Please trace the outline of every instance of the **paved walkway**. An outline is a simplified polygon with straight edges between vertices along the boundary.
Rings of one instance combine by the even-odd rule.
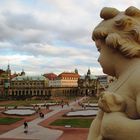
[[[46,114],[44,117],[45,118],[38,118],[30,122],[28,122],[28,133],[26,134],[25,135],[23,126],[21,126],[17,128],[7,132],[1,135],[0,134],[0,138],[17,138],[28,139],[32,139],[37,140],[35,139],[42,140],[57,140],[63,133],[63,131],[58,130],[54,130],[40,126],[37,124],[44,120],[50,117],[63,110],[72,108],[76,103],[77,102],[74,102],[70,103],[69,107],[65,105],[62,109],[61,106],[52,107],[50,108],[55,110],[51,112]],[[81,98],[80,100],[82,100]]]

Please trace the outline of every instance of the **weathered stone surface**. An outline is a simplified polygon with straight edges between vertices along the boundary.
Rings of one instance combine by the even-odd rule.
[[[98,60],[102,68],[104,73],[112,76],[116,78],[110,85],[105,94],[100,97],[99,104],[100,109],[95,119],[92,123],[89,131],[88,140],[140,140],[140,134],[139,132],[140,128],[140,73],[139,75],[140,69],[140,10],[132,6],[128,8],[123,12],[121,12],[114,8],[107,7],[103,8],[100,15],[103,20],[98,26],[94,29],[92,37],[95,42],[98,49],[100,53]]]

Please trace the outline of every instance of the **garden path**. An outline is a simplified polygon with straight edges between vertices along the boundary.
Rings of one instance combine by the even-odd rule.
[[[45,140],[57,140],[63,133],[63,131],[58,130],[54,130],[47,128],[45,128],[37,124],[44,120],[50,117],[63,110],[69,109],[74,107],[73,106],[77,103],[74,101],[69,104],[69,106],[64,106],[63,108],[60,106],[52,107],[50,108],[54,110],[53,111],[49,113],[48,113],[43,117],[45,118],[38,118],[30,122],[28,122],[28,132],[26,135],[24,132],[24,128],[25,127],[21,126],[15,129],[9,131],[1,135],[0,134],[0,139],[3,138],[13,138],[18,139],[16,138],[24,139]],[[84,97],[78,100],[84,100],[82,99],[86,97]]]

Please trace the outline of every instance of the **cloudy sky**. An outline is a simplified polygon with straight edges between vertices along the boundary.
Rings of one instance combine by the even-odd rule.
[[[52,72],[58,74],[64,71],[74,71],[75,68],[77,68],[80,74],[85,74],[88,68],[92,69],[91,70],[92,74],[102,74],[102,70],[100,66],[97,61],[99,53],[97,51],[94,43],[91,39],[91,35],[94,28],[101,20],[99,16],[100,11],[104,6],[118,8],[118,10],[123,10],[132,5],[140,8],[140,2],[127,0],[0,0],[0,69],[6,69],[9,61],[11,67],[12,73],[17,72],[21,72],[23,68],[26,73],[31,75],[38,74],[42,74]]]

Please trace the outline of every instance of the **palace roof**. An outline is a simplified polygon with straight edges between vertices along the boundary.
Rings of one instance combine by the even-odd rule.
[[[63,72],[57,76],[61,78],[64,77],[72,77],[79,78],[81,76],[79,74],[72,72]]]
[[[43,75],[50,80],[54,80],[56,77],[57,79],[57,75],[53,73],[47,73]]]
[[[24,81],[24,80],[28,81],[26,80],[31,81],[38,81],[36,80],[41,81],[47,80],[47,78],[41,75],[42,76],[28,76],[22,75],[24,76],[18,76],[12,79],[12,81]]]

